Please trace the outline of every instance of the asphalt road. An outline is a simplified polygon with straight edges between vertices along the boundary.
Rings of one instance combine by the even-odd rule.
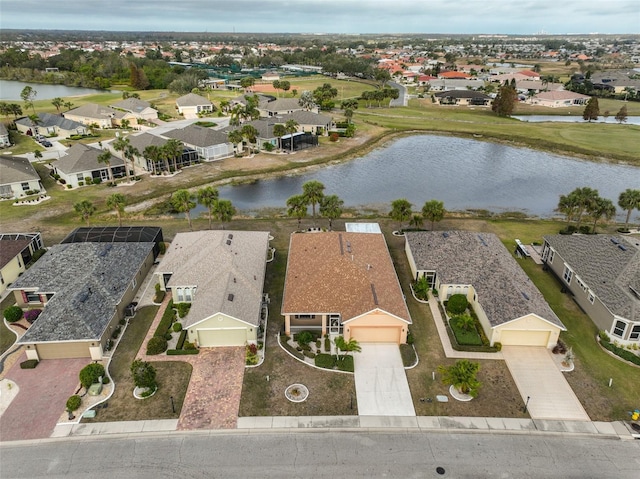
[[[466,434],[398,432],[334,432],[313,430],[304,432],[270,433],[233,432],[229,433],[205,432],[151,436],[147,435],[114,437],[98,436],[16,443],[0,443],[0,475],[3,479],[18,478],[87,478],[210,478],[345,478],[369,477],[402,478],[559,478],[637,479],[640,468],[640,442],[586,437],[465,433]]]
[[[397,89],[399,91],[399,95],[398,99],[391,100],[389,106],[393,107],[404,106],[408,106],[408,99],[407,90],[404,86],[400,84],[395,82],[390,81],[386,83],[393,88]]]

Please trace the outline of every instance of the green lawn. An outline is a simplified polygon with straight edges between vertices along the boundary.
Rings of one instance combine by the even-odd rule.
[[[449,323],[449,324],[454,334],[455,338],[459,345],[482,346],[482,341],[479,335],[476,330],[466,330],[458,326],[458,324],[454,318]]]
[[[0,322],[0,355],[4,354],[16,341],[16,335],[5,325],[4,318]],[[15,304],[15,301],[13,293],[10,293],[0,304],[0,314],[2,314],[6,308]]]

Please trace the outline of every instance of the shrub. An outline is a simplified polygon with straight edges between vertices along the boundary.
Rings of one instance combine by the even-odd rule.
[[[42,248],[35,251],[32,256],[31,262],[32,264],[36,262],[41,257],[45,254],[47,250],[43,248]]]
[[[112,338],[115,339],[119,336],[121,328],[120,326],[117,326],[114,330],[112,334]]]
[[[85,182],[83,181],[79,181],[78,184],[78,186],[84,186]]]
[[[407,334],[407,344],[409,345],[413,345],[415,341],[413,334],[409,331]]]
[[[66,402],[66,407],[67,411],[71,412],[75,411],[80,408],[81,404],[81,397],[77,395],[71,395]]]
[[[91,184],[93,180],[92,177],[85,177],[84,181],[85,181],[87,185],[90,185]]]
[[[20,368],[23,369],[34,369],[38,364],[38,360],[34,359],[30,359],[24,361],[20,363]]]
[[[259,359],[257,355],[257,347],[253,344],[249,345],[247,345],[246,350],[245,361],[246,365],[254,365],[258,364]],[[253,346],[253,348],[250,347]]]
[[[336,361],[336,357],[329,354],[318,354],[314,359],[315,365],[318,367],[328,369],[333,369]]]
[[[192,350],[183,349],[170,349],[172,350],[167,350],[166,354],[169,355],[189,355],[198,354],[200,350],[196,349],[190,349]]]
[[[66,184],[66,180],[65,179],[59,178],[59,182],[63,185],[65,185]]]
[[[167,346],[167,341],[164,337],[160,336],[154,336],[148,341],[147,346],[147,355],[157,355],[162,353],[167,350],[168,344]]]
[[[156,369],[148,362],[143,361],[139,359],[133,361],[130,369],[135,386],[141,388],[147,388],[153,391],[156,387]]]
[[[250,354],[257,354],[258,348],[258,346],[257,345],[252,343],[252,344],[247,345],[247,349],[252,353]]]
[[[184,343],[183,349],[186,350],[197,350],[197,349],[194,343],[186,341]]]
[[[181,332],[182,330],[182,324],[179,322],[175,322],[172,327],[174,332]]]
[[[160,242],[159,244],[158,242],[159,254],[164,255],[166,251],[166,245],[164,242]]]
[[[329,138],[331,142],[337,142],[339,138],[339,134],[337,132],[333,132],[330,134],[330,138]]]
[[[640,366],[640,357],[634,353],[626,350],[614,344],[610,343],[606,341],[601,341],[601,345],[606,349],[610,351],[614,354],[625,360],[633,363]]]
[[[4,317],[7,321],[11,323],[15,322],[19,320],[23,317],[23,312],[21,308],[16,305],[12,305],[5,309],[3,313]]]
[[[169,331],[167,331],[164,336],[164,338],[166,341],[170,341],[172,338],[172,333]]]
[[[314,338],[314,334],[309,331],[302,331],[296,335],[296,340],[300,346],[305,346],[309,344]]]
[[[191,305],[191,303],[178,303],[176,306],[178,313],[178,314],[180,318],[184,318],[188,313],[190,309]]]
[[[99,378],[105,376],[105,370],[103,365],[98,363],[91,363],[86,366],[81,370],[79,374],[79,378],[80,382],[83,387],[88,388],[93,384],[99,382]]]
[[[102,180],[101,178],[93,178],[92,182],[96,185],[101,184]]]
[[[268,152],[272,152],[275,148],[276,147],[272,144],[270,143],[266,143],[264,144],[263,145],[263,149]]]
[[[110,380],[108,376],[104,376],[102,380],[102,384],[109,384],[110,382]]]
[[[565,344],[560,340],[559,339],[557,343],[552,350],[553,354],[565,354],[567,350]]]
[[[415,294],[417,298],[424,301],[428,300],[428,294],[430,287],[428,281],[424,275],[414,283],[413,288]]]
[[[610,342],[610,338],[606,332],[602,330],[597,333],[602,341]]]
[[[32,309],[24,312],[24,318],[31,324],[38,318],[42,311],[41,309]]]
[[[461,314],[465,312],[468,306],[468,302],[466,296],[462,294],[453,294],[449,299],[447,305],[447,311],[454,315]]]
[[[183,349],[183,346],[186,338],[187,332],[186,330],[182,330],[180,333],[180,335],[176,345],[176,349],[181,350],[179,349]]]
[[[315,342],[316,348],[319,349],[321,348],[321,340],[319,339],[318,338]]]
[[[119,320],[119,324],[120,326],[124,326],[126,324],[126,320],[127,319],[123,318]]]
[[[316,354],[310,351],[304,351],[303,353],[305,357],[311,358],[315,358],[316,356]]]
[[[324,338],[324,350],[328,352],[330,351],[330,340],[328,336]]]
[[[72,185],[68,184],[70,185],[66,185],[67,190],[68,189],[72,189]]]
[[[167,308],[163,314],[162,318],[158,325],[154,334],[154,336],[164,337],[166,333],[171,326],[175,318],[175,312],[173,309],[173,301],[171,300],[168,304]]]
[[[502,347],[502,344],[499,342],[495,342],[494,345],[494,349],[495,347],[498,352],[501,351]]]
[[[354,372],[354,361],[353,356],[342,356],[336,361],[336,365],[339,370],[344,371],[350,372]]]

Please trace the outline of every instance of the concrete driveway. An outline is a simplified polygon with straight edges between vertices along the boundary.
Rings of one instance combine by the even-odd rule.
[[[354,354],[355,381],[358,407],[358,414],[362,416],[416,416],[415,411],[398,344],[361,343],[362,352]]]
[[[565,378],[556,365],[551,355],[551,350],[541,347],[503,346],[502,351],[504,359],[525,403],[529,396],[528,408],[529,414],[533,419],[578,420],[590,421],[589,417]]]

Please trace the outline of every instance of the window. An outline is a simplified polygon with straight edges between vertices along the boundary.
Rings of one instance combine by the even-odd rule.
[[[565,264],[564,272],[563,273],[563,277],[567,284],[571,284],[571,280],[573,275],[573,271]]]
[[[622,337],[626,328],[627,324],[625,322],[618,320],[615,324],[614,331],[613,329],[613,334],[619,337]]]
[[[5,281],[4,283],[4,279],[0,271],[0,284],[4,285]]]
[[[632,340],[638,340],[640,337],[640,325],[634,325],[632,328],[631,333],[629,339]]]
[[[315,315],[311,314],[297,314],[299,315],[294,315],[294,318],[297,319],[301,319],[306,320],[315,319]]]
[[[588,299],[591,304],[593,304],[595,299],[595,296],[593,292],[591,291],[589,291],[588,294]]]
[[[187,302],[191,302],[192,300],[192,292],[191,288],[186,288],[184,289],[185,301]]]
[[[84,181],[84,177],[82,173],[78,173],[80,174],[77,174],[77,180],[80,181]]]
[[[177,288],[177,298],[178,302],[183,302],[184,300],[184,295],[183,288]]]
[[[26,292],[26,301],[30,303],[40,303],[40,298],[39,294],[31,292]]]
[[[551,247],[549,250],[548,256],[548,260],[547,258],[549,264],[551,264],[553,263],[554,255],[555,252],[554,251]]]
[[[23,191],[28,191],[30,189],[29,184],[28,182],[24,182],[20,184],[22,185],[21,186]]]

